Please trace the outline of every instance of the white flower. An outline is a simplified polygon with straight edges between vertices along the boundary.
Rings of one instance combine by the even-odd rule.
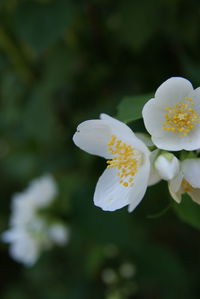
[[[67,243],[69,241],[70,233],[69,229],[67,227],[60,223],[53,223],[48,229],[48,235],[51,240],[55,243],[59,245],[63,245]]]
[[[26,226],[14,226],[4,233],[2,237],[3,241],[11,244],[10,249],[10,254],[13,259],[22,263],[27,266],[32,266],[38,259],[42,250],[48,248],[50,245],[49,241],[46,237],[46,226],[37,216],[29,222],[27,222]]]
[[[187,193],[192,199],[194,201],[199,204],[200,204],[200,158],[194,158],[192,159],[186,159],[182,161],[180,167],[181,165],[180,170],[176,177],[172,180],[169,183],[169,190],[171,195],[176,202],[180,203],[182,198],[182,194]]]
[[[200,148],[200,88],[194,89],[189,81],[180,77],[173,77],[164,82],[157,90],[155,94],[155,98],[149,100],[145,105],[142,112],[146,129],[152,136],[152,141],[158,148],[168,150],[177,151],[185,149],[190,151]]]
[[[57,195],[58,192],[56,183],[52,176],[48,175],[46,175],[44,176],[39,178],[32,181],[26,191],[27,191],[28,194],[34,198],[34,202],[37,207],[44,207],[48,205],[54,200]]]
[[[44,249],[50,248],[53,244],[57,244],[61,245],[67,242],[69,233],[67,229],[62,224],[54,223],[50,223],[38,213],[40,209],[48,206],[54,200],[58,192],[56,183],[51,175],[47,175],[33,181],[25,191],[14,195],[12,201],[11,208],[10,229],[2,234],[2,238],[4,242],[10,243],[10,255],[16,260],[28,266],[32,266],[37,260]]]
[[[150,153],[148,149],[142,141],[138,139],[129,127],[123,123],[105,114],[101,114],[100,119],[94,120],[89,120],[82,123],[78,126],[77,131],[73,137],[74,143],[79,147],[89,153],[103,157],[107,159],[107,168],[97,182],[94,198],[94,204],[106,211],[113,211],[129,205],[128,211],[130,212],[137,206],[144,196],[147,186],[149,177],[150,167],[149,155]]]
[[[158,156],[156,160],[155,161],[155,167],[159,174],[161,178],[161,179],[169,181],[170,180],[171,180],[178,174],[179,170],[179,161],[172,153],[166,152]]]
[[[34,217],[37,209],[43,208],[49,205],[55,198],[58,192],[56,183],[52,176],[48,175],[39,178],[32,181],[28,187],[21,193],[14,194],[12,201],[11,208],[12,215],[11,220],[11,225],[24,225],[28,221],[30,221],[31,217]]]

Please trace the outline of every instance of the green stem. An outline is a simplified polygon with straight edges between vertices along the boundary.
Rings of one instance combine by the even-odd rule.
[[[147,215],[147,218],[151,219],[155,219],[160,217],[164,215],[171,207],[171,200],[167,207],[164,208],[164,209],[157,213],[149,215]]]

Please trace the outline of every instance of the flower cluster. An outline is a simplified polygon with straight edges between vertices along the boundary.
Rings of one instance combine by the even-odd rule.
[[[150,142],[140,134],[135,133],[125,124],[105,114],[101,114],[99,119],[85,121],[78,126],[77,131],[73,136],[73,140],[76,145],[88,153],[104,157],[107,161],[107,168],[99,179],[97,183],[94,195],[94,204],[106,211],[113,211],[128,205],[128,211],[132,212],[142,199],[148,186],[152,185],[158,182],[162,179],[168,181],[169,191],[171,195],[176,202],[180,203],[182,199],[182,194],[187,193],[193,201],[200,204],[200,158],[198,158],[198,151],[200,148],[200,88],[194,89],[189,81],[180,77],[172,77],[163,83],[157,90],[154,98],[150,99],[143,107],[142,115],[146,129],[151,136],[152,143]],[[172,151],[176,153],[168,152]]]
[[[16,260],[28,266],[32,266],[38,259],[42,251],[53,246],[53,244],[62,245],[68,241],[69,235],[69,229],[59,221],[52,220],[44,217],[40,210],[46,209],[55,199],[58,192],[56,183],[52,176],[47,175],[31,181],[31,183],[25,191],[14,195],[12,200],[10,224],[10,229],[2,234],[3,241],[11,244],[10,249],[10,255]]]

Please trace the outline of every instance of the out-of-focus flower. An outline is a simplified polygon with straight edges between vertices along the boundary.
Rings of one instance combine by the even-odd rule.
[[[135,265],[134,265],[131,263],[127,263],[129,262],[125,263],[124,263],[120,266],[119,271],[122,277],[127,278],[125,279],[129,279],[131,278],[135,275],[136,271],[136,269]]]
[[[54,244],[62,245],[67,242],[69,234],[68,229],[60,223],[50,222],[39,214],[39,210],[49,206],[56,196],[58,192],[56,183],[52,176],[47,175],[33,181],[24,192],[14,195],[12,201],[10,223],[10,229],[2,234],[2,238],[4,242],[10,243],[10,255],[16,260],[28,266],[32,265],[37,261],[42,250],[49,248]]]
[[[168,152],[164,152],[156,158],[155,163],[155,167],[159,174],[161,178],[161,179],[169,181],[170,180],[171,180],[178,174],[179,170],[179,161],[173,154]]]
[[[55,181],[52,176],[48,175],[39,178],[32,181],[29,185],[23,192],[15,194],[12,199],[11,208],[11,213],[12,213],[10,222],[12,226],[16,226],[23,225],[30,221],[31,218],[35,216],[37,210],[44,208],[49,205],[54,201],[58,193],[57,186]]]
[[[186,193],[190,196],[192,200],[199,204],[200,204],[200,158],[196,158],[192,159],[186,159],[181,162],[180,166],[180,170],[175,178],[170,181],[169,184],[169,190],[171,195],[176,202],[180,203],[182,199],[182,194]]]
[[[145,105],[142,112],[146,129],[152,136],[152,141],[158,148],[168,150],[177,151],[185,149],[190,151],[195,150],[200,148],[200,88],[194,89],[189,81],[180,77],[173,77],[164,82],[157,90],[155,94],[155,98],[149,100]]]
[[[113,269],[109,268],[105,268],[104,270],[103,268],[102,275],[101,274],[103,282],[109,285],[115,283],[117,280],[117,274]]]
[[[50,225],[48,229],[48,235],[50,239],[54,242],[59,245],[63,245],[68,242],[70,235],[69,229],[66,227],[61,223],[54,223]]]
[[[100,119],[94,120],[89,120],[82,123],[78,126],[77,131],[73,137],[74,143],[79,147],[89,153],[103,157],[107,159],[107,168],[99,179],[96,188],[94,196],[94,201],[95,205],[100,207],[104,210],[109,211],[114,211],[128,205],[129,212],[133,211],[142,199],[146,190],[148,182],[150,170],[150,162],[149,158],[150,152],[144,143],[138,139],[129,127],[123,123],[105,114],[101,114]]]

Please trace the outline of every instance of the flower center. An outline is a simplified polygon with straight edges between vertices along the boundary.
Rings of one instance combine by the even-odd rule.
[[[183,179],[181,185],[182,187],[184,192],[187,193],[192,191],[193,189],[193,188],[187,181]]]
[[[165,115],[166,122],[163,125],[163,130],[175,132],[173,133],[179,133],[180,136],[186,136],[194,127],[196,125],[200,123],[200,118],[198,113],[193,109],[194,105],[194,103],[193,99],[189,97],[185,97],[185,99],[177,104],[173,107],[167,107],[164,109],[168,111]]]
[[[113,135],[108,143],[108,149],[111,153],[111,154],[115,155],[112,159],[107,161],[108,166],[106,167],[109,168],[117,167],[118,171],[117,175],[119,176],[119,183],[126,187],[131,186],[132,186],[133,182],[133,179],[138,170],[139,162],[139,154],[142,155],[138,151],[134,149],[129,145],[123,142]]]

